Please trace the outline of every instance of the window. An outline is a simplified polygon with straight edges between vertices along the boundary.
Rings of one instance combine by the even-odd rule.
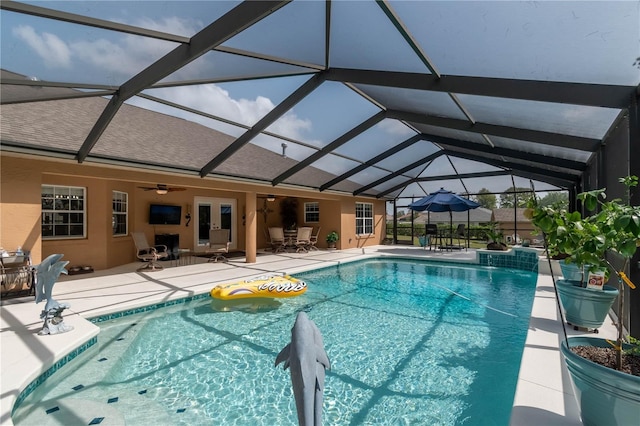
[[[112,227],[114,236],[122,236],[128,234],[128,193],[117,191],[113,191],[112,200],[112,207],[113,211],[112,216]]]
[[[374,230],[373,225],[373,203],[356,203],[356,235],[362,235],[373,234]]]
[[[305,224],[306,223],[319,222],[319,203],[317,202],[304,203]]]
[[[41,194],[42,224],[42,235],[43,239],[67,238],[81,238],[85,237],[85,230],[86,214],[85,209],[86,189],[82,187],[74,187],[43,185]]]

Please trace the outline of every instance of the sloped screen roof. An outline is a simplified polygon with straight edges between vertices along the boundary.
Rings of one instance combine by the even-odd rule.
[[[539,190],[574,186],[594,153],[625,114],[640,81],[640,74],[635,62],[639,54],[639,3],[626,1],[576,2],[348,1],[293,1],[246,2],[134,1],[1,2],[3,150],[17,148],[68,154],[81,162],[97,159],[155,166],[207,176],[225,176],[386,198],[421,197],[444,186],[451,191],[473,193],[484,187],[499,193],[519,179],[533,180]],[[148,158],[149,143],[158,145],[160,155]]]

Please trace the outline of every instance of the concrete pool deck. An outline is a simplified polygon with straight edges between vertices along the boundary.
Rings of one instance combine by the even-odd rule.
[[[205,259],[197,258],[197,263],[186,266],[173,266],[173,262],[166,262],[165,270],[148,273],[137,273],[136,269],[141,263],[133,263],[116,268],[84,275],[63,276],[54,287],[54,299],[71,304],[71,308],[65,311],[65,323],[75,326],[73,331],[53,336],[38,336],[42,323],[38,316],[45,303],[36,305],[32,297],[2,301],[0,329],[1,370],[0,425],[12,425],[11,411],[20,392],[61,358],[99,333],[99,328],[85,319],[128,309],[209,292],[215,283],[241,280],[270,272],[288,273],[293,274],[316,268],[380,256],[405,256],[452,262],[474,263],[476,258],[476,251],[435,252],[416,247],[390,246],[377,246],[357,249],[295,253],[260,254],[254,264],[246,264],[244,258],[231,259],[228,263],[206,263]],[[551,276],[544,273],[544,265],[541,264],[527,338],[525,344],[510,425],[581,425],[568,374],[558,348],[563,338],[562,325],[559,320]],[[615,330],[609,318],[599,330],[599,337],[615,338]],[[586,334],[567,328],[569,335]]]

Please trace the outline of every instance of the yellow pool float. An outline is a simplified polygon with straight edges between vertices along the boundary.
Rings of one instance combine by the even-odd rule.
[[[282,298],[299,296],[307,291],[307,284],[303,281],[292,277],[288,275],[281,275],[272,274],[256,277],[255,279],[226,284],[219,285],[213,288],[210,292],[211,297],[218,299],[225,300],[248,298]]]

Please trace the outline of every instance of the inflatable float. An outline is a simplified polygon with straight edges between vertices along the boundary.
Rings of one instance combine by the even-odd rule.
[[[219,285],[213,288],[210,293],[211,297],[222,300],[227,300],[247,298],[282,298],[298,296],[304,293],[307,289],[307,284],[303,281],[297,279],[287,275],[283,276],[274,274],[261,276],[251,280]]]
[[[259,313],[272,311],[278,309],[283,304],[279,299],[261,297],[259,298],[246,298],[226,300],[222,300],[211,298],[210,309],[215,312],[232,312],[239,311],[247,313]]]

